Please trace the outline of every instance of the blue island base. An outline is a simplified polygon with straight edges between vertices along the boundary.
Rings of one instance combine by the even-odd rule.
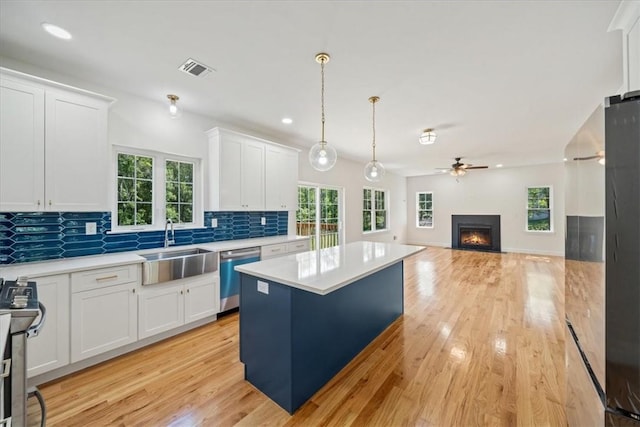
[[[245,365],[245,379],[290,413],[294,412],[344,367],[375,338],[403,313],[403,261],[399,262],[325,295],[317,294],[242,273],[240,295],[240,359]],[[268,294],[258,291],[258,281],[268,284]]]

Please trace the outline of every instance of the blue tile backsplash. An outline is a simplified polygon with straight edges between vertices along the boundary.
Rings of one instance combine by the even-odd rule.
[[[106,234],[111,228],[111,212],[20,212],[18,213],[0,213],[0,264],[8,264],[128,251],[132,251],[162,247],[164,243],[164,231],[153,231],[117,234]],[[216,212],[206,211],[204,215],[204,223],[208,226],[201,228],[175,231],[176,246],[220,241],[283,235],[287,235],[288,221],[288,211],[268,212]],[[97,226],[97,235],[85,235],[85,226],[86,222],[95,222]],[[217,228],[210,227],[212,218],[217,218]],[[266,225],[261,225],[261,217],[266,217]]]

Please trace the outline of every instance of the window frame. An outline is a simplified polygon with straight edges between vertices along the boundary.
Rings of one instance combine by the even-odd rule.
[[[368,234],[384,232],[390,230],[390,221],[389,202],[390,198],[388,189],[365,186],[364,185],[362,193],[362,201],[361,208],[363,221],[361,225],[362,234]],[[376,212],[381,211],[382,210],[376,209],[376,191],[383,193],[384,200],[385,224],[385,228],[381,229],[378,229],[376,223]],[[364,201],[365,203],[364,193],[367,189],[371,191],[371,209],[369,210],[364,208]],[[371,230],[364,230],[364,216],[366,211],[370,211],[370,218]]]
[[[416,191],[416,221],[415,223],[417,228],[421,228],[432,229],[434,228],[434,224],[433,191]],[[425,194],[431,195],[431,209],[420,209],[420,195]],[[420,211],[425,211],[431,212],[431,225],[428,226],[420,225]]]
[[[112,208],[111,229],[109,233],[119,233],[164,230],[167,212],[166,205],[166,161],[174,161],[193,164],[193,185],[192,195],[193,223],[175,223],[174,228],[179,229],[202,228],[204,224],[203,195],[202,160],[198,158],[124,146],[118,146],[114,145],[113,149],[111,179],[111,204]],[[152,191],[152,224],[124,226],[118,224],[118,154],[123,154],[149,157],[153,159]]]
[[[529,233],[555,233],[554,226],[555,226],[553,218],[554,213],[553,192],[553,185],[533,185],[526,187],[525,202],[525,231]],[[529,210],[549,210],[549,230],[529,230]],[[539,189],[542,188],[547,188],[549,192],[548,208],[533,208],[529,207],[529,193],[530,189]]]

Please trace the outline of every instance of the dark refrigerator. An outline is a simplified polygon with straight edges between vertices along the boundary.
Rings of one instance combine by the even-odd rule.
[[[605,269],[606,273],[605,290],[605,398],[607,417],[617,420],[613,423],[640,421],[640,90],[623,95],[609,97],[605,103],[605,202],[606,248]]]

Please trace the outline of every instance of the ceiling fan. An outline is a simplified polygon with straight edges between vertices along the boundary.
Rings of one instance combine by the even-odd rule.
[[[587,160],[598,159],[598,162],[603,165],[605,164],[605,152],[602,150],[598,151],[597,151],[595,155],[591,156],[581,157],[574,157],[573,160],[576,161]]]
[[[467,170],[474,169],[485,169],[489,166],[473,166],[472,164],[462,163],[459,161],[463,158],[459,157],[455,157],[456,162],[449,168],[438,168],[443,171],[449,171],[451,175],[456,176],[461,176],[465,175]]]

